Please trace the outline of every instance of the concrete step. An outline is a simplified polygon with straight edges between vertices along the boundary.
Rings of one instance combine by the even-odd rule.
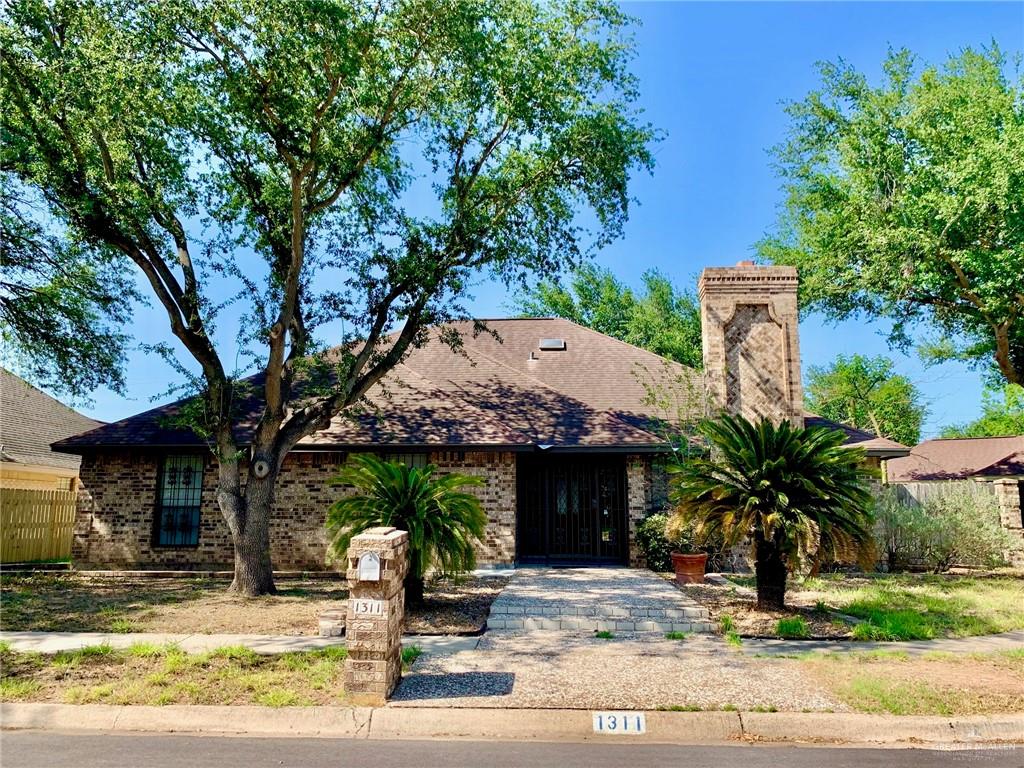
[[[652,632],[660,633],[677,632],[696,632],[709,633],[714,631],[714,626],[707,617],[677,618],[672,619],[666,618],[657,619],[649,618],[608,618],[593,616],[530,616],[519,614],[492,614],[487,621],[487,630],[560,630],[567,631]]]
[[[503,601],[499,598],[491,605],[490,614],[493,618],[526,616],[561,619],[566,618],[584,618],[601,620],[642,621],[652,620],[657,622],[690,621],[710,618],[707,609],[699,606],[689,606],[666,608],[659,607],[617,606],[581,607],[566,603],[539,605],[524,605]]]
[[[580,606],[567,603],[552,603],[541,605],[525,605],[499,599],[492,604],[488,621],[488,629],[645,632],[714,632],[708,609],[698,606],[654,607],[628,606]]]

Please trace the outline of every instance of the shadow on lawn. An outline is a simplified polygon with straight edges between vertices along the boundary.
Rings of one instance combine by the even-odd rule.
[[[229,581],[204,578],[188,579],[141,579],[137,580],[91,579],[78,576],[0,575],[0,599],[3,605],[0,627],[10,631],[63,631],[120,632],[137,631],[132,622],[145,618],[160,607],[199,603],[203,601],[226,597]],[[337,584],[327,583],[286,587],[279,590],[278,597],[313,599],[328,599],[338,597]]]

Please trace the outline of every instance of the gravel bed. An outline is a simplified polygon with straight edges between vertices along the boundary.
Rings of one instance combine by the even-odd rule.
[[[620,709],[651,709],[675,707],[714,709],[722,708],[827,711],[848,711],[844,705],[826,692],[790,660],[749,659],[719,639],[695,634],[680,642],[649,635],[618,635],[610,640],[566,632],[488,633],[481,640],[477,649],[444,656],[425,656],[418,660],[397,689],[393,701],[395,706]]]
[[[492,603],[508,582],[508,577],[464,577],[453,579],[437,579],[428,583],[423,606],[409,606],[405,619],[405,632],[413,634],[470,634],[479,632],[483,629]]]
[[[833,611],[817,611],[814,601],[796,590],[787,591],[787,609],[782,611],[763,611],[756,608],[756,590],[730,584],[726,586],[709,583],[678,585],[679,590],[691,601],[707,609],[713,622],[718,623],[722,616],[730,616],[737,631],[743,636],[777,637],[776,625],[780,619],[799,617],[803,618],[811,636],[818,638],[847,639],[851,637],[851,624],[847,623],[840,614]],[[667,581],[672,575],[665,575]]]

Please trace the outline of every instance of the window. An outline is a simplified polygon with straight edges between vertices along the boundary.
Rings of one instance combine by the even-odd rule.
[[[404,464],[411,468],[423,469],[427,466],[428,460],[428,453],[387,453],[381,457],[386,461]]]
[[[198,546],[202,482],[204,463],[203,457],[192,455],[170,455],[163,458],[160,469],[155,520],[154,544],[159,547],[185,547]]]

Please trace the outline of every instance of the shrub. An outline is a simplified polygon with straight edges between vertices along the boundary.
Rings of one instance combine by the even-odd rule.
[[[654,513],[642,520],[636,530],[636,541],[645,558],[648,569],[659,572],[672,571],[671,554],[672,549],[666,533],[666,527],[669,519],[666,513]]]
[[[925,561],[924,548],[931,522],[924,510],[915,503],[907,503],[900,499],[895,487],[887,487],[876,499],[876,524],[875,533],[878,550],[884,555],[887,567],[890,572],[906,570],[913,564],[923,565]]]
[[[947,571],[954,565],[993,567],[1005,563],[1005,553],[1014,547],[1014,542],[1000,523],[998,506],[994,497],[963,483],[952,483],[919,504],[900,500],[892,488],[883,495],[878,505],[878,525],[876,534],[886,556],[890,570],[902,570],[914,565],[923,565],[938,574]]]
[[[1005,554],[1013,545],[1008,533],[1001,525],[998,504],[993,495],[973,492],[969,486],[962,484],[951,484],[947,490],[923,503],[923,510],[933,521],[928,550],[929,560],[935,572],[944,572],[955,564],[988,567],[1002,565],[1005,561]]]
[[[442,474],[434,464],[421,469],[394,462],[387,462],[371,454],[359,454],[352,457],[331,481],[333,485],[351,486],[356,491],[334,503],[327,513],[327,525],[335,558],[344,558],[353,537],[369,528],[380,526],[394,526],[409,533],[409,572],[405,579],[406,601],[412,604],[423,603],[424,575],[432,566],[446,575],[473,570],[476,563],[474,542],[483,541],[487,520],[478,497],[462,488],[483,485],[483,478],[456,473]]]
[[[708,555],[706,570],[714,572],[723,570],[726,561],[722,537],[712,534],[698,540],[693,525],[664,511],[648,515],[637,527],[636,539],[649,568],[654,571],[663,572],[672,571],[671,552],[702,552]]]

